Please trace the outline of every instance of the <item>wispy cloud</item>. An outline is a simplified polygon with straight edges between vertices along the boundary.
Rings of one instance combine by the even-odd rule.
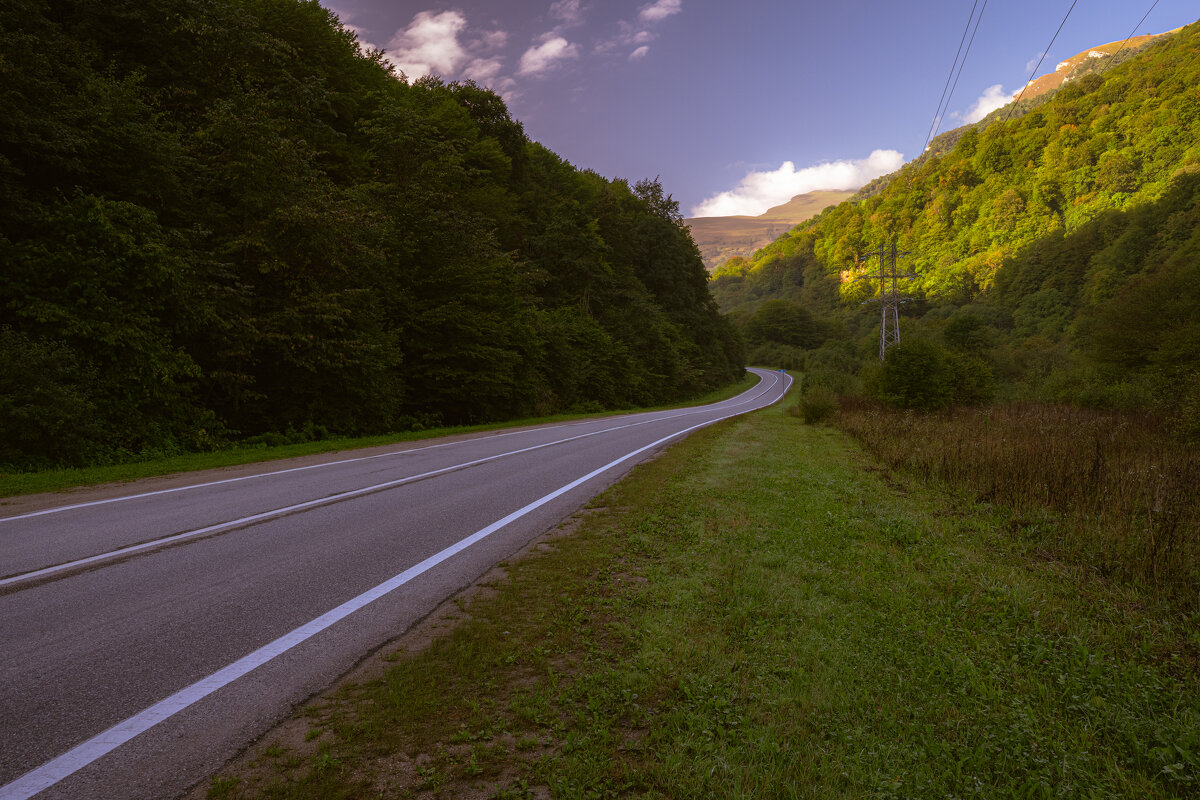
[[[1025,73],[1031,73],[1038,65],[1047,54],[1045,51],[1040,51],[1025,64]]]
[[[616,35],[599,43],[595,48],[595,53],[602,54],[633,48],[628,55],[629,60],[640,60],[649,53],[649,44],[658,36],[652,29],[656,24],[673,15],[680,13],[682,9],[682,0],[657,0],[640,8],[636,23],[625,20],[618,21],[618,31]]]
[[[652,23],[660,21],[680,12],[682,8],[682,0],[658,0],[642,7],[639,12],[639,18],[644,21]]]
[[[529,48],[521,57],[517,75],[526,76],[540,75],[548,71],[563,61],[577,58],[579,54],[579,49],[577,45],[552,32],[542,37],[542,41],[538,44]]]
[[[586,7],[581,0],[558,0],[550,4],[549,12],[551,17],[560,21],[562,27],[573,27],[583,24]]]
[[[796,195],[816,190],[848,190],[857,189],[877,177],[895,171],[904,163],[902,154],[894,150],[875,150],[865,159],[827,162],[799,169],[789,160],[773,171],[754,171],[747,174],[735,189],[717,194],[704,201],[692,210],[691,216],[698,217],[744,215],[756,216],[775,206],[786,202]]]
[[[509,36],[508,33],[502,30],[495,30],[482,32],[473,43],[473,48],[480,48],[488,50],[493,50],[502,48],[507,44]]]
[[[983,93],[966,112],[953,112],[951,116],[968,124],[978,122],[992,112],[1008,104],[1012,99],[1012,94],[1003,90],[1002,84],[996,84],[986,88]]]

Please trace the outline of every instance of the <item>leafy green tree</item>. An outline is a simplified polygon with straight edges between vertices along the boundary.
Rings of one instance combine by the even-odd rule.
[[[93,451],[93,443],[103,435],[96,425],[96,408],[90,398],[95,390],[95,371],[86,367],[71,349],[60,343],[33,339],[4,327],[0,332],[0,429],[6,433],[0,440],[0,464],[13,465],[32,462],[39,466],[52,466],[70,461]]]
[[[981,355],[992,345],[994,330],[983,319],[973,314],[961,314],[952,318],[943,329],[943,339],[949,347],[956,351],[972,355]]]
[[[656,179],[630,184],[579,170],[527,138],[498,95],[475,84],[400,80],[377,53],[362,54],[354,34],[315,0],[117,0],[104,3],[15,0],[0,7],[0,119],[0,301],[8,327],[0,342],[13,378],[0,386],[0,412],[24,430],[0,437],[0,452],[10,464],[78,463],[213,445],[221,437],[283,435],[288,431],[380,432],[433,421],[480,421],[567,408],[607,408],[680,399],[737,378],[743,366],[740,333],[717,313],[703,265],[675,203]],[[36,375],[16,363],[44,364],[57,356],[65,367]]]
[[[879,399],[890,405],[924,411],[934,411],[946,408],[952,402],[954,393],[954,370],[945,352],[935,344],[925,339],[903,341],[889,348],[879,374],[876,391]]]

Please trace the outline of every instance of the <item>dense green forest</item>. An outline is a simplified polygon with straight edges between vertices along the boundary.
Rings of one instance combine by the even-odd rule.
[[[1200,91],[1200,24],[1193,24],[1104,71],[1093,71],[1034,103],[995,112],[980,123],[942,136],[928,152],[886,180],[792,231],[746,260],[732,260],[717,271],[713,294],[746,334],[751,360],[807,368],[836,391],[864,390],[885,399],[928,407],[992,399],[1035,400],[1157,411],[1188,435],[1200,436]],[[912,299],[902,307],[902,339],[893,364],[878,365],[877,281],[861,280],[857,257],[893,240],[911,254],[899,264],[920,276],[901,285]],[[920,396],[895,382],[900,373],[922,376]],[[787,315],[804,324],[772,325]]]
[[[273,0],[9,0],[0,7],[0,413],[0,463],[19,468],[88,463],[213,446],[270,433],[311,436],[381,432],[556,412],[660,403],[694,395],[741,375],[740,338],[716,310],[702,263],[674,202],[655,179],[631,185],[577,169],[528,138],[497,95],[472,83],[407,82],[315,1]]]

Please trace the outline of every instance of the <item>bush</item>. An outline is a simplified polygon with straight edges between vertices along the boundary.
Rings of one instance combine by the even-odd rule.
[[[805,424],[812,424],[825,421],[831,417],[838,408],[838,402],[837,397],[831,389],[822,385],[816,385],[806,388],[801,397],[799,405]]]
[[[804,376],[804,384],[806,388],[819,386],[829,389],[836,395],[859,394],[862,390],[862,382],[857,376],[840,370],[819,367],[805,371]]]
[[[987,361],[979,357],[952,352],[947,354],[947,363],[950,369],[953,401],[956,405],[978,405],[990,402],[995,396],[995,380],[993,372]]]
[[[917,339],[896,344],[889,348],[874,384],[877,399],[891,406],[927,411],[945,409],[953,401],[954,377],[952,368],[942,348],[932,342]]]

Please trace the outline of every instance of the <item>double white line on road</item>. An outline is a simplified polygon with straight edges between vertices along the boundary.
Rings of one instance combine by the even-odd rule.
[[[747,409],[715,418],[681,430],[636,449],[574,480],[468,536],[397,575],[282,636],[255,651],[110,728],[12,782],[0,788],[0,800],[26,800],[92,763],[159,723],[168,719],[262,665],[297,646],[374,601],[384,596],[500,529],[603,473],[651,449],[696,430],[753,410]],[[790,387],[792,380],[788,375],[783,394]]]

